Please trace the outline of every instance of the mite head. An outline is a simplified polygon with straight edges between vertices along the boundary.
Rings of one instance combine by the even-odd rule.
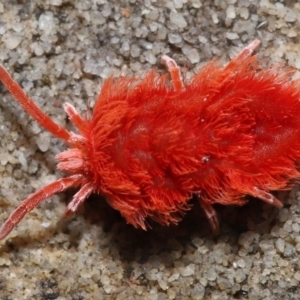
[[[76,134],[72,132],[69,133],[69,138],[66,142],[71,148],[68,149],[56,155],[56,159],[59,161],[57,168],[67,173],[76,175],[89,176],[89,169],[86,162],[87,160],[87,155],[86,151],[89,146],[88,140],[86,136],[88,128],[88,121],[84,120],[76,111],[74,107],[71,104],[67,103],[64,105],[64,109],[69,118],[81,133],[82,134]]]
[[[64,105],[64,109],[70,120],[74,125],[79,133],[70,132],[55,122],[38,107],[25,93],[19,85],[15,82],[4,68],[0,66],[0,79],[14,97],[33,118],[43,127],[55,136],[65,141],[69,148],[56,156],[58,163],[58,169],[68,173],[68,177],[62,178],[44,187],[28,197],[21,204],[9,217],[0,229],[0,239],[6,237],[10,232],[22,219],[25,215],[43,201],[57,193],[62,192],[71,187],[79,187],[79,191],[74,196],[72,200],[67,207],[66,212],[66,216],[76,211],[81,204],[94,192],[101,193],[107,196],[125,194],[129,192],[135,193],[137,188],[130,184],[114,166],[114,164],[111,160],[113,154],[117,160],[118,144],[115,149],[111,149],[111,145],[116,137],[114,135],[126,108],[118,103],[111,101],[108,93],[114,80],[108,80],[104,85],[94,108],[94,112],[99,111],[90,119],[86,119],[82,118],[72,105],[68,103]]]
[[[32,117],[43,127],[57,137],[65,141],[70,148],[56,156],[59,162],[58,168],[70,174],[69,177],[59,179],[39,190],[25,199],[22,203],[10,216],[0,229],[0,239],[6,237],[13,228],[19,223],[26,213],[30,211],[44,200],[59,192],[61,192],[71,187],[80,187],[79,191],[75,194],[72,200],[67,207],[66,215],[76,211],[79,206],[94,190],[94,186],[93,177],[90,172],[91,170],[86,162],[86,157],[89,145],[87,137],[89,126],[89,121],[82,118],[71,104],[66,104],[64,108],[71,121],[76,127],[80,134],[76,134],[68,131],[64,128],[57,124],[36,105],[25,93],[21,88],[11,77],[4,68],[0,66],[0,79],[15,98]]]

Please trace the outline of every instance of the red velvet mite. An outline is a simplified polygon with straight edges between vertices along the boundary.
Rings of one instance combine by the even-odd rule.
[[[282,203],[272,195],[269,191],[286,189],[299,178],[300,150],[300,80],[291,80],[292,71],[278,66],[263,68],[252,53],[259,44],[259,40],[255,40],[224,67],[214,61],[208,62],[193,78],[183,80],[176,62],[167,56],[161,57],[171,74],[160,75],[156,70],[150,70],[141,76],[113,78],[108,79],[103,85],[90,118],[82,118],[71,104],[65,103],[64,110],[78,132],[70,132],[54,122],[30,99],[4,69],[0,66],[0,79],[14,97],[37,122],[55,136],[65,141],[68,149],[57,155],[58,169],[68,173],[68,177],[59,179],[34,193],[22,202],[0,229],[0,239],[6,237],[25,215],[41,202],[55,194],[71,187],[80,188],[67,207],[66,214],[72,213],[93,193],[102,194],[113,208],[119,211],[126,221],[136,227],[146,228],[149,218],[165,225],[178,222],[190,207],[189,199],[194,195],[198,198],[215,234],[219,231],[218,219],[213,207],[215,203],[227,205],[244,205],[246,195],[251,195],[277,207],[282,207]]]

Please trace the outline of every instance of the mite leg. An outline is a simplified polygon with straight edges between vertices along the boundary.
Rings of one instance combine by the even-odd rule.
[[[88,183],[84,185],[83,185],[79,191],[75,194],[71,202],[68,204],[66,212],[64,217],[66,217],[75,212],[78,208],[91,194],[94,190],[94,187],[92,183]]]
[[[0,229],[0,239],[5,238],[12,230],[22,219],[25,215],[43,201],[55,194],[63,191],[71,187],[74,187],[80,185],[82,181],[82,175],[74,175],[69,177],[60,179],[44,187],[30,196],[24,200],[21,204],[9,217]]]
[[[242,51],[233,59],[236,60],[244,60],[246,58],[250,57],[256,48],[260,45],[260,41],[257,39],[256,39],[249,44],[249,45],[242,49]]]
[[[43,127],[50,132],[55,136],[64,140],[68,140],[70,136],[69,132],[60,125],[56,123],[37,106],[32,99],[27,96],[20,86],[16,83],[2,66],[0,66],[0,79],[9,91],[14,97],[31,116]]]
[[[208,220],[211,227],[212,231],[214,235],[218,235],[219,233],[219,220],[216,212],[212,205],[207,203],[201,199],[200,195],[198,194],[196,194],[196,196]]]
[[[250,195],[260,199],[267,203],[268,203],[276,207],[281,208],[283,207],[283,205],[281,201],[279,200],[273,195],[265,191],[261,190],[256,187],[255,187],[253,192],[249,192]]]
[[[84,136],[87,133],[88,129],[88,122],[83,118],[81,116],[76,110],[74,106],[68,103],[65,103],[64,105],[64,109],[66,113],[71,121]]]
[[[181,75],[180,70],[178,66],[175,61],[168,56],[167,55],[163,55],[161,59],[162,63],[164,63],[167,67],[172,79],[173,86],[175,91],[181,91],[185,88],[184,87]]]
[[[256,39],[247,46],[244,48],[242,50],[239,54],[228,63],[224,69],[225,70],[230,71],[230,69],[235,70],[238,68],[242,61],[243,61],[251,56],[255,49],[259,46],[260,42],[258,39]]]

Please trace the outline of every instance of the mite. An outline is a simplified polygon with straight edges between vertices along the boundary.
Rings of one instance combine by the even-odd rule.
[[[104,195],[110,205],[121,213],[128,223],[146,230],[150,219],[165,225],[178,222],[191,206],[189,199],[194,196],[198,199],[208,219],[213,232],[218,234],[219,224],[213,205],[217,203],[225,205],[244,205],[246,195],[251,195],[279,208],[283,205],[269,191],[286,189],[299,179],[300,147],[300,80],[292,80],[293,71],[281,66],[262,68],[253,51],[259,46],[259,41],[255,40],[224,67],[215,61],[208,62],[196,75],[189,79],[183,79],[175,60],[163,55],[162,59],[170,74],[160,75],[156,70],[150,70],[141,76],[113,78],[108,79],[103,85],[90,118],[83,118],[71,104],[65,103],[64,110],[78,131],[68,131],[53,121],[30,99],[4,69],[0,66],[0,79],[14,97],[39,124],[55,136],[65,141],[68,148],[56,156],[58,163],[57,168],[68,174],[31,195],[11,214],[0,230],[0,239],[6,237],[28,212],[52,195],[72,187],[80,188],[66,208],[66,215],[73,213],[93,193]]]

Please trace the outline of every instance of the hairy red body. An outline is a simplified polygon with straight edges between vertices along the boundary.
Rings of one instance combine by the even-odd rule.
[[[212,205],[216,203],[243,205],[245,195],[252,195],[278,207],[283,205],[268,191],[284,189],[294,180],[299,179],[300,145],[300,80],[290,80],[291,72],[277,67],[262,69],[252,53],[259,43],[256,39],[224,68],[214,61],[208,63],[189,80],[182,82],[179,69],[174,61],[165,55],[163,59],[171,74],[171,82],[168,75],[161,75],[152,69],[141,77],[130,77],[112,78],[106,81],[97,100],[91,119],[83,119],[70,104],[65,104],[65,111],[78,130],[79,134],[66,131],[38,109],[4,70],[0,67],[0,79],[23,106],[40,124],[69,145],[69,149],[57,155],[58,168],[70,174],[67,178],[60,179],[27,198],[13,213],[0,230],[0,238],[4,238],[28,211],[47,198],[72,186],[80,186],[80,190],[67,207],[67,214],[73,212],[92,193],[103,194],[111,206],[120,211],[127,221],[136,227],[146,228],[147,219],[151,218],[162,224],[177,223],[190,206],[188,201],[193,195],[197,196],[209,220],[214,232],[218,232],[218,221]]]

